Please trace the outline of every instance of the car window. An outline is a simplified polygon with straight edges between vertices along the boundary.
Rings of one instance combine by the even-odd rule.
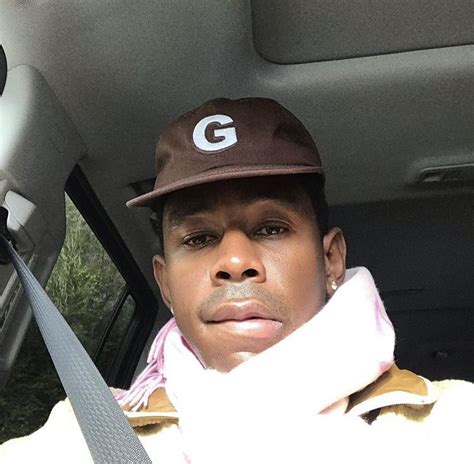
[[[126,334],[135,312],[135,302],[129,293],[127,284],[104,249],[71,200],[66,195],[66,210],[67,224],[65,241],[60,255],[46,287],[46,291],[59,309],[97,365],[103,376],[107,379],[114,364],[114,357]],[[22,436],[33,432],[45,422],[53,405],[66,396],[35,322],[33,320],[5,389],[0,390],[0,443],[17,436]]]

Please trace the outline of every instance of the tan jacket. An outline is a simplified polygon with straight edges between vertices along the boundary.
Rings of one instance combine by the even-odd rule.
[[[431,382],[411,372],[393,367],[365,389],[351,396],[346,414],[361,417],[382,433],[392,435],[394,447],[406,447],[407,463],[416,462],[408,458],[418,451],[422,460],[425,453],[437,446],[442,451],[434,453],[435,458],[430,458],[430,462],[444,462],[449,457],[450,463],[465,462],[474,462],[474,450],[471,446],[474,414],[474,384],[456,380],[447,380],[439,382]],[[0,463],[34,463],[83,463],[92,462],[91,458],[69,402],[65,400],[55,405],[46,424],[31,435],[11,440],[0,446]],[[139,412],[124,411],[153,462],[169,464],[182,462],[180,435],[178,427],[178,414],[169,400],[164,389],[158,389],[151,395],[148,406]]]

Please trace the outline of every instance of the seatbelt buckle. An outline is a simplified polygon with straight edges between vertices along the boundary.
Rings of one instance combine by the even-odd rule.
[[[0,234],[4,239],[10,243],[15,250],[17,249],[15,239],[11,235],[8,229],[7,225],[7,221],[9,212],[4,206],[0,206]],[[0,265],[7,265],[11,263],[10,255],[7,250],[3,241],[4,240],[0,240]]]

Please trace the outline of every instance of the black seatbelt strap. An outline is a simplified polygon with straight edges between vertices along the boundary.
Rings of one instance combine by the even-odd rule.
[[[95,463],[151,463],[150,459],[102,377],[76,336],[29,269],[12,246],[13,241],[5,227],[0,232],[1,253],[3,262],[11,261],[17,272],[41,333],[67,395],[71,403],[78,422]]]

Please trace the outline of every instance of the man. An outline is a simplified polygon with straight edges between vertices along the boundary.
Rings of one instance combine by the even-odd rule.
[[[239,100],[215,99],[178,118],[162,133],[156,154],[158,176],[153,191],[129,201],[129,207],[146,206],[153,208],[153,223],[163,251],[153,258],[154,273],[164,301],[174,316],[157,336],[148,356],[148,365],[129,390],[116,395],[152,459],[157,462],[228,463],[340,462],[341,458],[361,462],[391,462],[452,458],[469,461],[468,447],[474,404],[474,386],[462,381],[431,382],[408,371],[399,370],[393,363],[394,333],[369,271],[359,268],[345,271],[345,241],[340,228],[328,229],[323,171],[316,145],[300,121],[279,104],[269,99],[251,98]],[[64,440],[69,451],[68,461],[84,462],[89,455],[67,402],[55,407],[46,425],[32,436],[5,444],[6,456],[20,456],[19,445],[36,457],[52,446],[52,438]]]

